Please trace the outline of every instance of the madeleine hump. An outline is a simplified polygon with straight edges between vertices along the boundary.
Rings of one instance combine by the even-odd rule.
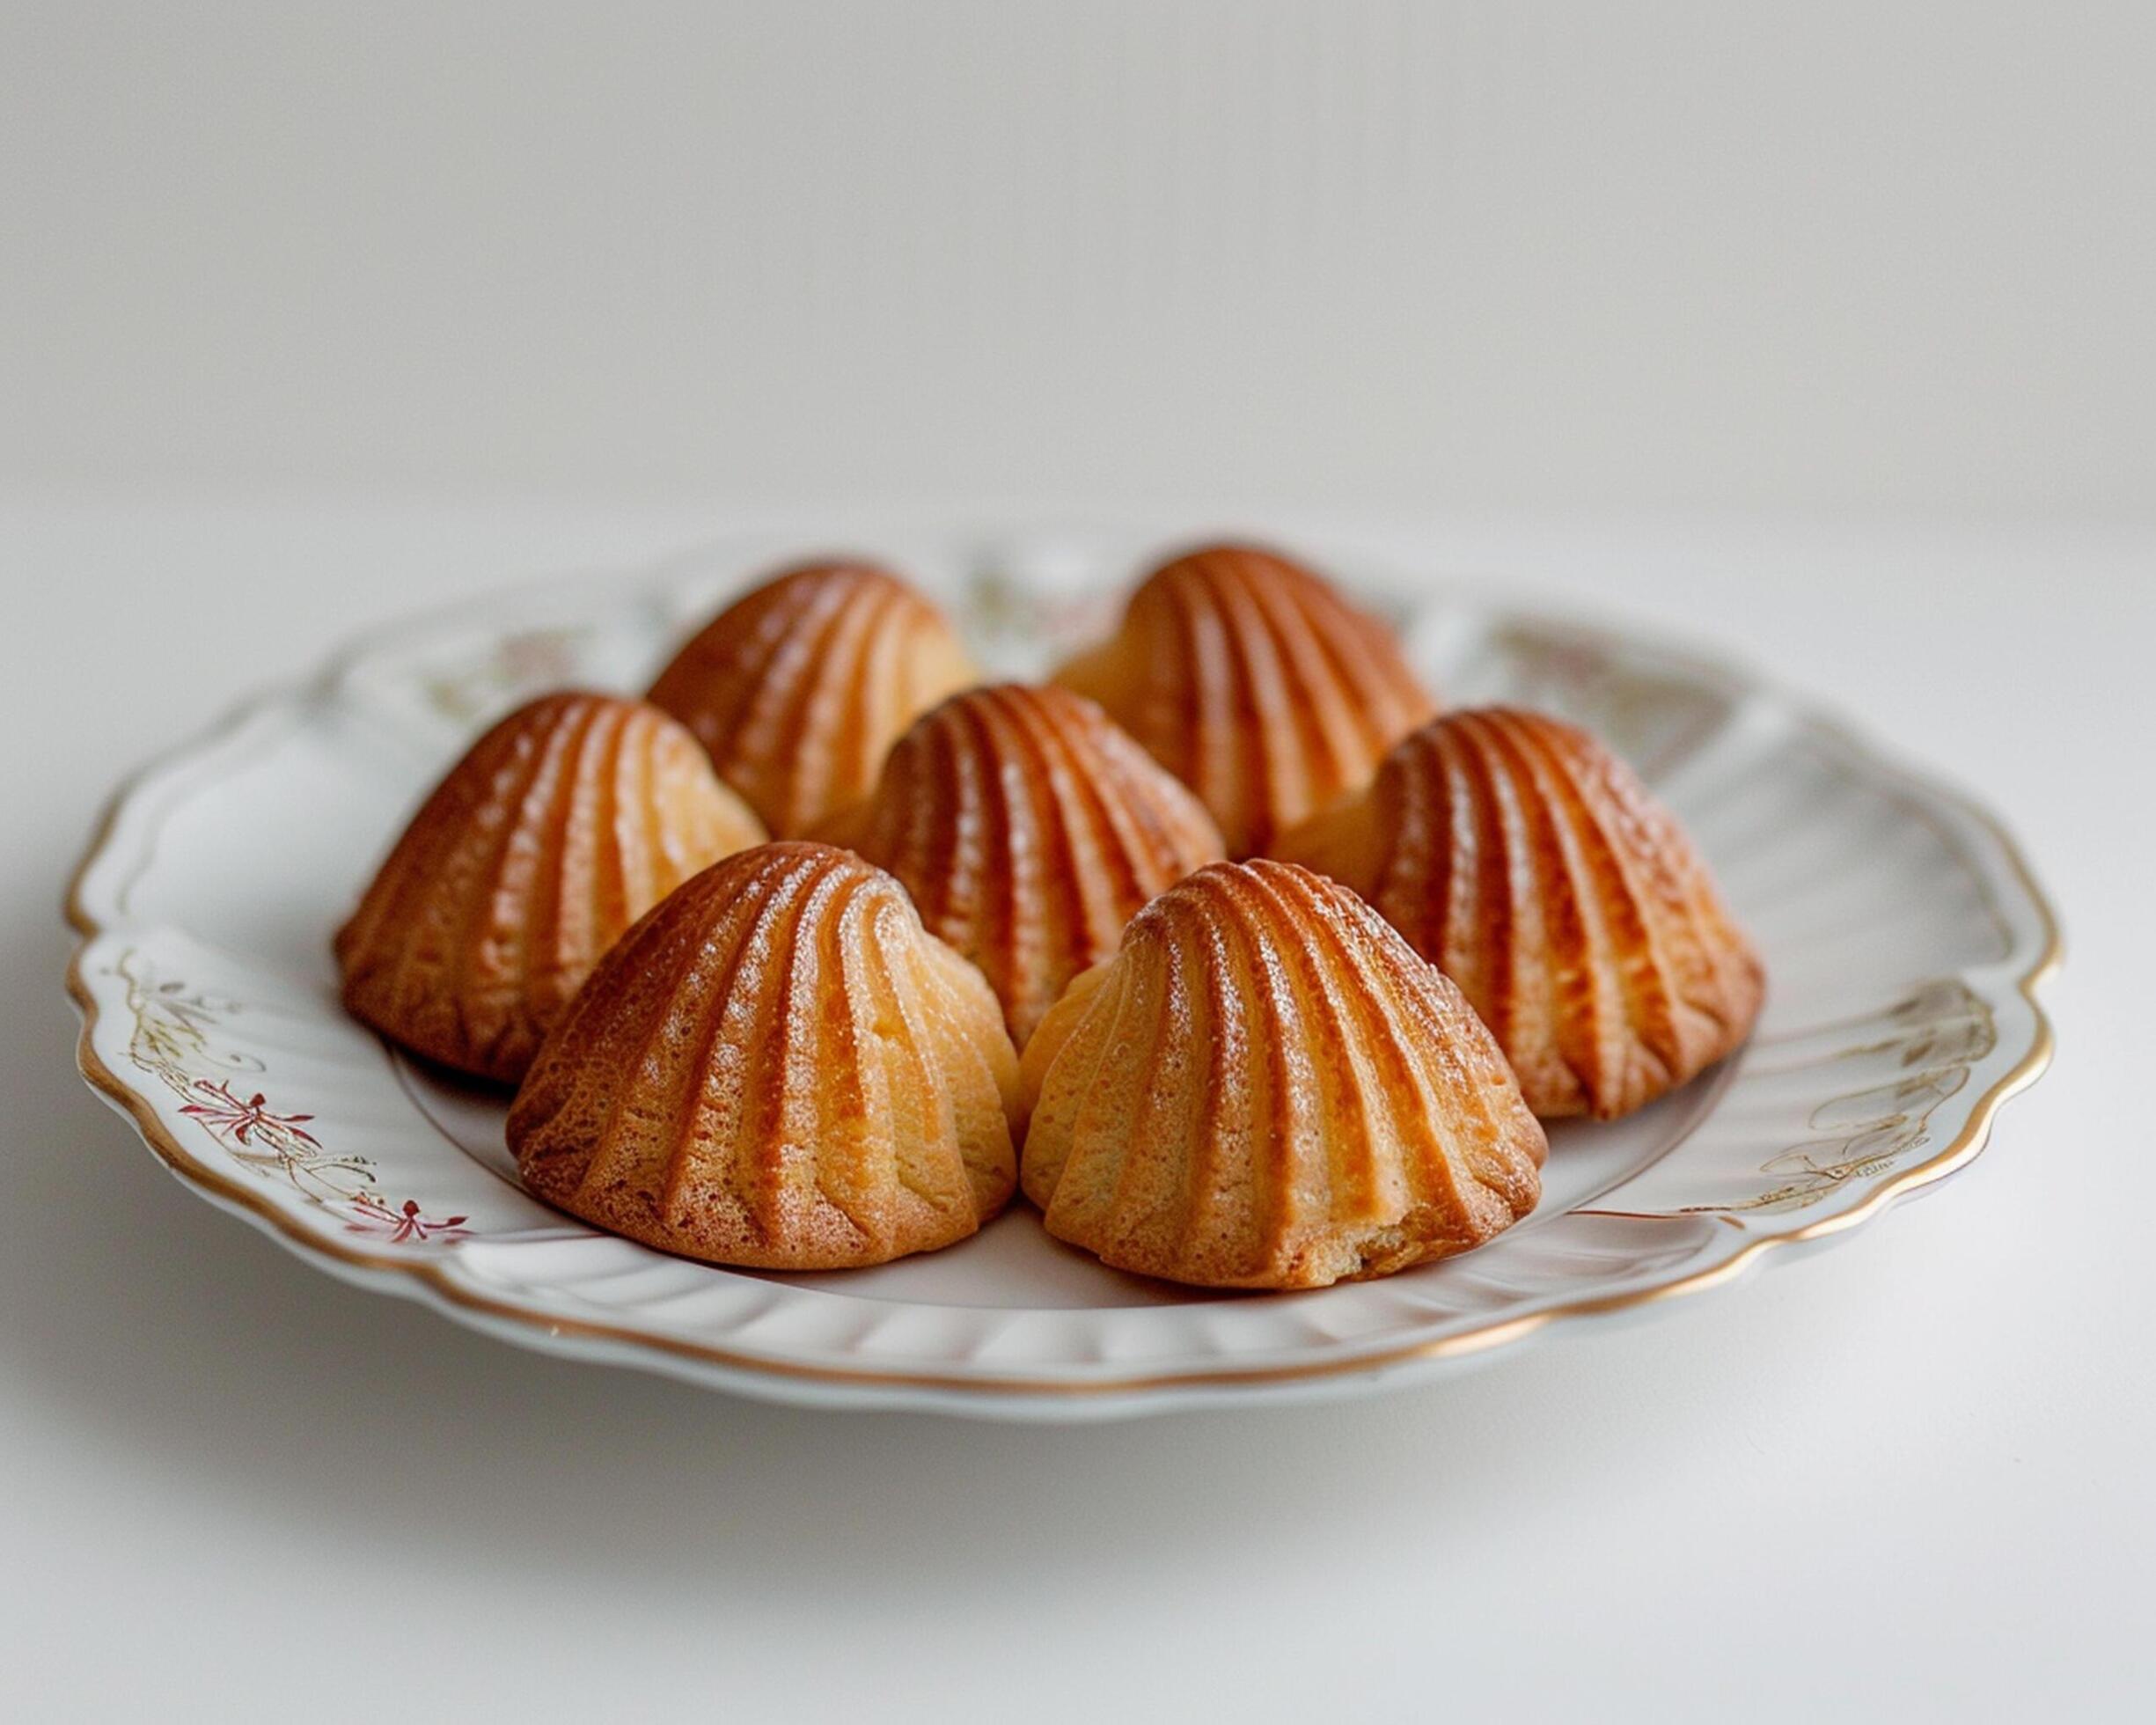
[[[544,696],[514,711],[482,736],[426,798],[334,940],[347,1009],[385,1036],[431,1061],[481,1077],[511,1083],[522,1075],[545,1033],[604,953],[638,917],[698,870],[766,836],[754,814],[716,777],[694,738],[671,717],[648,704],[598,694],[564,693]]]
[[[1040,1025],[1023,1060],[1031,1112],[1021,1178],[1052,1234],[1120,1269],[1226,1288],[1299,1288],[1379,1276],[1472,1248],[1508,1228],[1537,1203],[1547,1141],[1491,1035],[1455,987],[1347,889],[1291,864],[1262,861],[1209,865],[1162,894],[1132,921],[1116,957],[1081,976]]]
[[[971,965],[925,930],[898,881],[848,852],[824,845],[781,841],[740,853],[690,880],[644,919],[599,965],[541,1049],[508,1116],[507,1140],[530,1190],[572,1215],[658,1249],[721,1264],[781,1270],[828,1270],[875,1265],[967,1238],[1005,1204],[1014,1187],[1018,1067],[992,991]]]
[[[649,700],[682,720],[707,749],[719,774],[745,797],[775,837],[796,837],[868,793],[890,745],[917,715],[945,695],[979,680],[978,672],[945,613],[900,578],[874,564],[832,562],[804,565],[782,572],[732,603],[682,646],[649,689]]]
[[[1584,730],[1543,714],[1497,708],[1451,713],[1415,732],[1389,754],[1369,789],[1287,837],[1280,853],[1343,882],[1375,906],[1415,949],[1456,981],[1496,1034],[1538,1116],[1616,1118],[1654,1100],[1733,1051],[1746,1039],[1764,1001],[1764,970],[1754,946],[1731,917],[1690,839],[1622,760]]]
[[[1350,606],[1328,583],[1297,563],[1265,550],[1224,544],[1192,551],[1159,568],[1133,592],[1116,635],[1063,665],[1053,679],[1092,698],[1196,794],[1215,817],[1231,856],[1264,853],[1280,832],[1366,782],[1386,749],[1435,710],[1385,625]]]
[[[1001,685],[956,694],[916,721],[893,748],[870,798],[827,824],[822,833],[890,871],[907,888],[928,929],[979,965],[1001,1002],[1011,1036],[1021,1049],[1073,976],[1112,953],[1129,919],[1163,889],[1225,852],[1206,808],[1091,701],[1065,688]]]

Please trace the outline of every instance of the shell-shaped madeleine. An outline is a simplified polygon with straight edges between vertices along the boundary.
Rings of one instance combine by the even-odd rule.
[[[1414,732],[1388,756],[1369,789],[1287,837],[1280,853],[1351,886],[1457,982],[1500,1039],[1537,1115],[1617,1117],[1645,1105],[1734,1050],[1748,1034],[1764,998],[1764,969],[1753,946],[1728,914],[1689,836],[1616,755],[1580,728],[1533,712],[1496,708],[1454,712]]]
[[[1301,1288],[1384,1274],[1478,1245],[1528,1213],[1538,1200],[1546,1141],[1491,1035],[1452,984],[1346,888],[1293,865],[1263,861],[1210,865],[1169,890],[1131,921],[1117,956],[1078,978],[1037,1031],[1023,1061],[1031,1112],[1021,1178],[1052,1233],[1120,1268],[1206,1286]]]
[[[766,835],[752,811],[716,778],[696,740],[671,718],[645,703],[589,693],[542,696],[500,721],[449,771],[411,821],[334,942],[348,1010],[396,1042],[449,1068],[508,1083],[520,1078],[544,1035],[601,956],[636,919],[693,873]]]
[[[923,715],[892,747],[872,796],[825,826],[823,834],[889,870],[907,888],[928,928],[979,965],[1001,1000],[1013,1039],[1021,1048],[1072,977],[1112,952],[1128,920],[1162,889],[1224,853],[1220,837],[1203,805],[1090,701],[1066,689],[1003,685],[963,692]]]
[[[1232,856],[1265,852],[1276,834],[1366,782],[1387,748],[1435,710],[1383,624],[1351,606],[1329,584],[1300,565],[1265,550],[1219,545],[1186,554],[1156,570],[1133,593],[1116,635],[1061,667],[1053,679],[1094,699],[1198,796],[1214,816]]]
[[[1017,1066],[994,996],[976,970],[924,930],[898,883],[850,852],[796,841],[745,850],[694,877],[655,909],[602,962],[542,1048],[508,1117],[508,1142],[531,1189],[569,1214],[657,1248],[711,1261],[771,1269],[833,1269],[876,1264],[970,1237],[1006,1202],[1014,1186]]]
[[[720,776],[742,794],[777,837],[798,836],[867,793],[891,745],[917,715],[941,698],[979,679],[974,666],[942,611],[893,574],[872,565],[849,562],[806,565],[783,572],[730,605],[686,643],[653,684],[648,699],[685,723],[707,749]]]

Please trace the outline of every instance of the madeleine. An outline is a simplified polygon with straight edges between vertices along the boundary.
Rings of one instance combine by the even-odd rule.
[[[1492,708],[1450,714],[1416,732],[1389,754],[1369,789],[1287,837],[1280,854],[1340,880],[1371,903],[1420,952],[1456,980],[1499,1038],[1537,1115],[1613,1118],[1643,1106],[1734,1050],[1747,1036],[1764,1001],[1764,965],[1724,907],[1708,870],[1686,833],[1622,761],[1586,731],[1544,714]]]
[[[1062,666],[1053,679],[1096,701],[1206,804],[1235,857],[1265,852],[1278,833],[1366,782],[1388,747],[1434,711],[1434,704],[1407,667],[1389,628],[1353,607],[1318,576],[1276,554],[1245,547],[1217,545],[1185,554],[1156,570],[1133,593],[1115,636]]]
[[[334,942],[348,1010],[390,1039],[436,1063],[505,1083],[521,1076],[544,1034],[608,947],[646,910],[698,870],[765,836],[756,816],[716,778],[694,738],[666,715],[643,703],[590,693],[549,694],[518,709],[491,728],[435,788],[403,833]]]
[[[1538,1200],[1546,1141],[1492,1038],[1452,984],[1346,888],[1293,865],[1263,861],[1210,865],[1169,890],[1131,921],[1116,957],[1079,977],[1035,1033],[1022,1065],[1030,1108],[1021,1179],[1052,1234],[1119,1268],[1197,1285],[1294,1289],[1382,1275],[1479,1245],[1528,1214]]]
[[[718,774],[746,799],[774,835],[794,838],[867,793],[891,745],[917,715],[945,695],[978,680],[978,673],[944,613],[893,574],[870,564],[810,564],[781,573],[730,605],[686,642],[653,683],[648,699],[684,723],[706,748]]]
[[[898,882],[852,854],[828,846],[791,841],[745,850],[694,877],[658,906],[602,962],[543,1046],[510,1112],[507,1141],[533,1193],[572,1215],[659,1249],[714,1262],[781,1271],[866,1266],[947,1245],[974,1234],[1014,1190],[1017,1066],[995,998],[974,968],[926,931]]]
[[[870,797],[823,828],[823,834],[892,873],[908,890],[928,929],[978,965],[1001,1002],[1011,1036],[1021,1048],[1072,977],[1112,952],[1129,918],[1165,887],[1225,852],[1206,810],[1092,702],[1066,689],[1003,685],[956,694],[916,721],[893,748]]]

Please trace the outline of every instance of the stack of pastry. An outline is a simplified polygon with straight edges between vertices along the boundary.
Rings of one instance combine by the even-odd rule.
[[[565,693],[525,706],[485,735],[426,800],[335,943],[352,1013],[421,1057],[475,1077],[517,1084],[507,1136],[529,1188],[571,1215],[661,1249],[720,1263],[784,1270],[870,1266],[968,1237],[1022,1191],[1052,1236],[1121,1271],[1226,1288],[1300,1288],[1389,1274],[1478,1246],[1536,1208],[1551,1118],[1631,1112],[1741,1045],[1762,1002],[1763,971],[1686,835],[1617,759],[1584,731],[1545,715],[1497,709],[1440,714],[1388,630],[1311,571],[1271,551],[1217,545],[1175,557],[1137,587],[1114,634],[1038,686],[983,684],[947,617],[892,572],[850,562],[788,569],[726,608],[682,647],[642,701]]]

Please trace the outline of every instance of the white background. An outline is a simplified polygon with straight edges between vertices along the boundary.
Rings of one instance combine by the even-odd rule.
[[[2147,1717],[2156,1559],[2148,1113],[2156,578],[2156,25],[2145,6],[891,5],[313,8],[0,6],[0,718],[10,741],[0,936],[0,1713],[32,1717],[1177,1716],[1902,1717]],[[921,514],[1076,509],[1391,529],[1441,566],[1743,653],[1986,796],[2023,836],[2067,923],[2058,1061],[1968,1174],[1838,1245],[1623,1326],[1573,1330],[1426,1391],[1356,1405],[1052,1431],[789,1413],[525,1355],[326,1280],[185,1194],[73,1077],[59,890],[112,780],[362,624],[531,573],[644,559],[779,507],[809,523],[884,504]]]
[[[605,5],[10,1],[0,88],[9,415],[0,463],[42,481],[233,481],[758,498],[1053,493],[1186,507],[1194,494],[1389,508],[1715,507],[2134,513],[2156,510],[2156,10],[2139,1],[1410,5],[1344,0],[824,0]]]

